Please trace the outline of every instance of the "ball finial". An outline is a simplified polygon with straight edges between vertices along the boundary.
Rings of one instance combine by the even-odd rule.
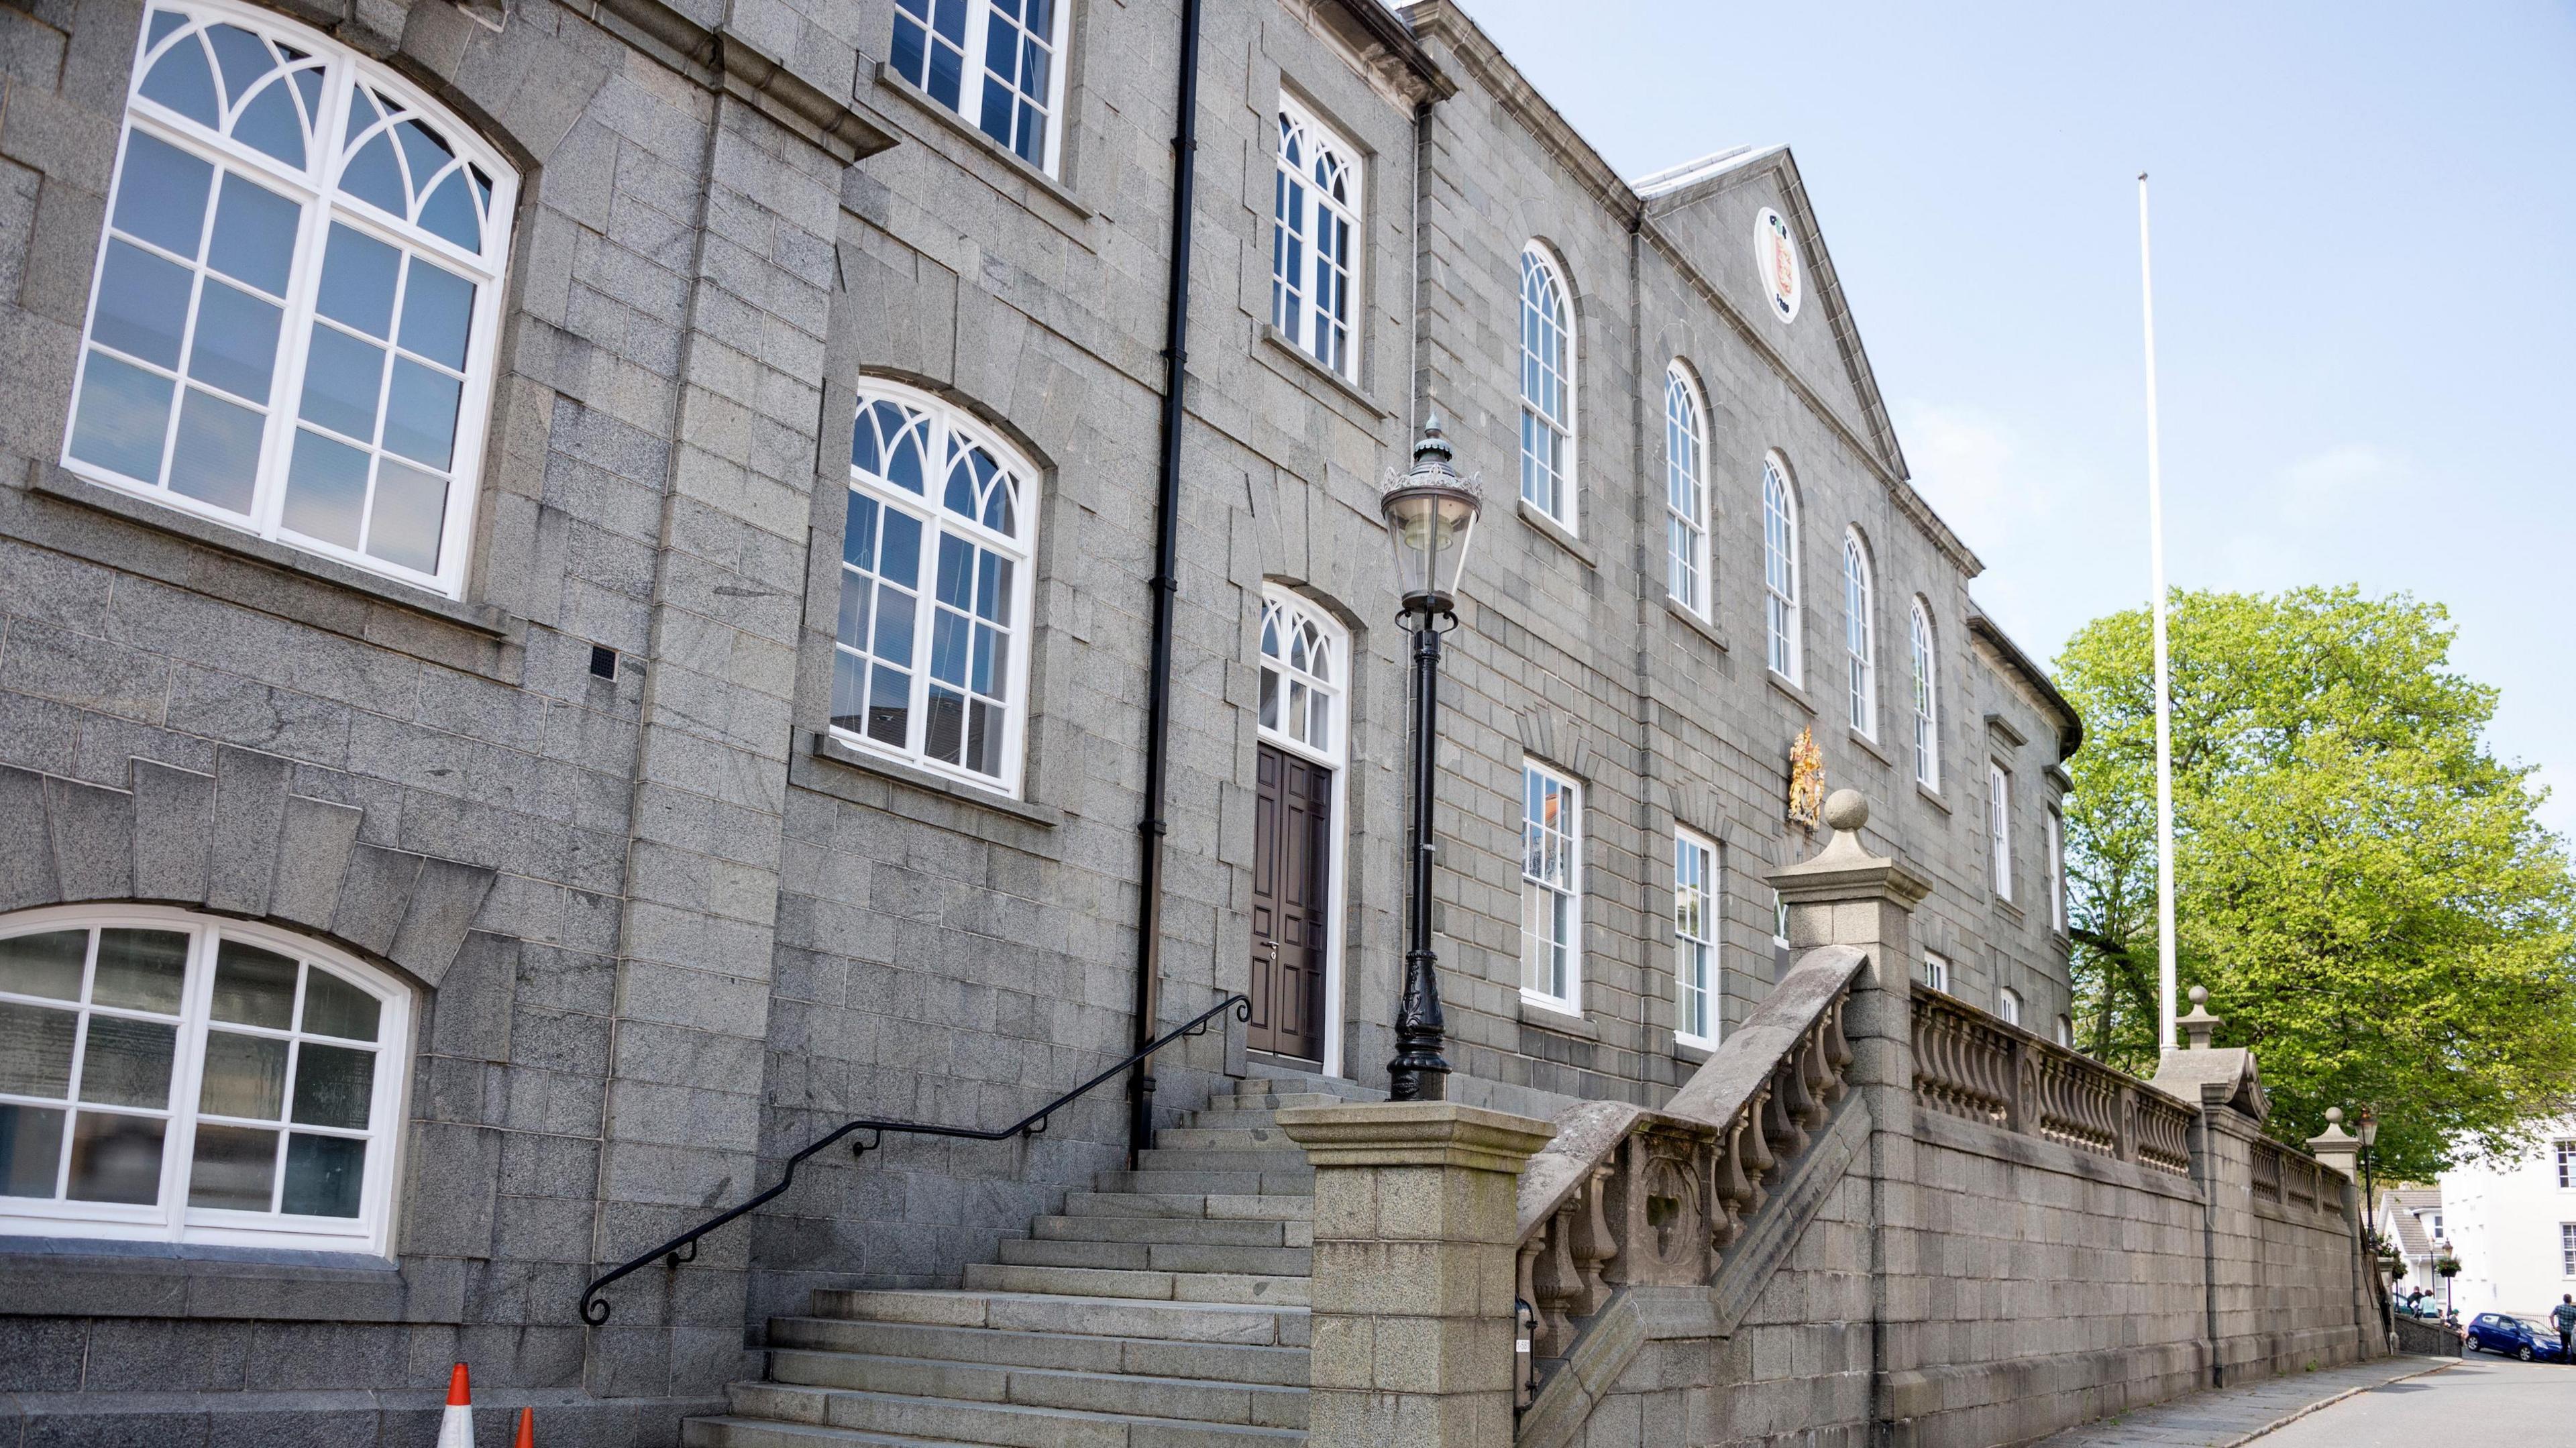
[[[1822,813],[1824,823],[1839,833],[1856,832],[1868,822],[1869,810],[1865,797],[1857,790],[1846,788],[1832,792],[1825,801]]]
[[[2344,1118],[2344,1114],[2340,1107],[2330,1106],[2325,1113],[2325,1117],[2330,1127],[2340,1126]]]
[[[2188,997],[2196,1008],[2205,1004],[2208,998],[2208,992],[2205,987],[2195,986],[2188,991]]]

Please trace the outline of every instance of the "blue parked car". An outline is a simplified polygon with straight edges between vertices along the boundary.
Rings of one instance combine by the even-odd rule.
[[[2467,1329],[2467,1346],[2528,1362],[2563,1362],[2567,1360],[2553,1326],[2546,1328],[2536,1322],[2498,1313],[2482,1313],[2472,1320]]]

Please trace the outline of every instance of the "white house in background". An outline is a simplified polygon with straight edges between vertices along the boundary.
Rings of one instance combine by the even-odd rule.
[[[2442,1285],[2432,1265],[2447,1237],[2441,1190],[2431,1187],[2396,1186],[2380,1188],[2372,1225],[2379,1234],[2397,1245],[2406,1270],[2393,1284],[2395,1295],[2401,1298],[2420,1288],[2438,1294]]]
[[[2453,1285],[2453,1303],[2463,1318],[2477,1311],[2503,1310],[2538,1314],[2576,1290],[2576,1117],[2555,1122],[2537,1148],[2515,1157],[2473,1164],[2445,1174],[2440,1179],[2440,1209],[2447,1238],[2462,1265]]]

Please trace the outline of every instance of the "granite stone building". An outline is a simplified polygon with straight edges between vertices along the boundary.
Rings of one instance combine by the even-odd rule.
[[[1400,957],[1408,701],[1378,488],[1433,417],[1487,490],[1443,683],[1437,918],[1455,1100],[1542,1117],[1584,1098],[1658,1105],[1765,999],[1790,949],[1766,874],[1812,851],[1787,806],[1799,739],[1933,888],[1914,918],[1923,984],[2062,1040],[2068,993],[2057,801],[2082,724],[1968,594],[1980,562],[1918,496],[1790,151],[1739,146],[1646,178],[1621,178],[1447,0],[474,0],[11,0],[0,21],[0,1206],[0,1441],[268,1441],[327,1422],[344,1442],[409,1441],[459,1358],[492,1402],[538,1404],[572,1441],[663,1443],[748,1371],[765,1321],[817,1289],[949,1286],[1136,1146],[1115,1085],[1008,1143],[893,1138],[861,1158],[827,1153],[755,1218],[611,1289],[605,1326],[578,1311],[590,1278],[775,1180],[784,1156],[854,1115],[1000,1127],[1125,1057],[1140,1036],[1248,992],[1254,1017],[1158,1059],[1154,1111],[1167,1124],[1244,1078],[1307,1076],[1383,1086]],[[1168,720],[1154,728],[1158,597],[1167,605]]]

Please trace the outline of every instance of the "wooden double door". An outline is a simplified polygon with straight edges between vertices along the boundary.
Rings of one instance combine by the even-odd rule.
[[[1323,1058],[1326,1016],[1325,987],[1331,880],[1333,770],[1264,743],[1259,747],[1252,904],[1250,1017],[1246,1044],[1252,1049],[1320,1063]]]

